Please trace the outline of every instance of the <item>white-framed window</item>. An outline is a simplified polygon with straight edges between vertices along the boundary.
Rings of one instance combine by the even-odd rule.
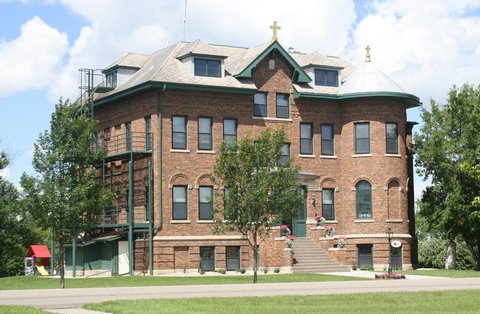
[[[277,93],[276,96],[276,117],[279,118],[283,118],[287,119],[290,117],[289,106],[289,96],[290,95],[286,94]]]
[[[254,95],[254,116],[259,117],[267,117],[267,93],[261,92],[259,92]]]
[[[198,58],[194,58],[194,75],[196,76],[217,77],[221,77],[221,68],[222,70],[221,60],[216,59]]]
[[[199,117],[198,120],[198,150],[208,150],[208,151],[212,150],[213,146],[212,139],[212,118],[210,117]]]
[[[187,149],[187,117],[185,116],[172,116],[172,149]]]
[[[386,132],[386,153],[389,154],[398,154],[398,127],[397,123],[387,123],[385,124]]]
[[[172,204],[173,202],[172,219],[175,220],[187,220],[188,216],[187,192],[187,186],[180,185],[178,186],[173,186],[172,193]]]
[[[315,69],[314,74],[315,72],[315,85],[320,86],[326,86],[337,87],[339,86],[338,81],[338,70],[328,69]]]

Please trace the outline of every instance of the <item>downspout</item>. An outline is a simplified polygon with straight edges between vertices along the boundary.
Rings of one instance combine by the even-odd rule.
[[[162,167],[163,159],[162,153],[163,151],[163,138],[162,134],[163,126],[163,97],[159,94],[157,107],[158,133],[158,169],[159,175],[158,173],[159,179],[158,189],[159,211],[159,222],[158,231],[161,231],[163,226],[163,204],[162,206],[163,198],[163,165]],[[165,92],[166,88],[166,84],[163,84],[163,88],[162,92]]]
[[[134,261],[133,250],[133,183],[134,185],[133,178],[133,157],[131,154],[131,158],[129,162],[129,188],[128,217],[128,227],[129,225],[128,237],[129,271],[129,275],[133,275],[133,265]]]
[[[153,223],[152,204],[152,200],[153,188],[149,188],[148,193],[148,217],[149,225],[148,223],[149,241],[149,275],[153,275]],[[148,176],[149,186],[152,186],[153,181],[152,178],[153,169],[152,168],[152,161],[149,161],[148,166]]]

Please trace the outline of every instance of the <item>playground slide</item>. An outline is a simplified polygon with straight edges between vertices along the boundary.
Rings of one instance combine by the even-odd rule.
[[[47,271],[45,270],[44,266],[36,266],[37,271],[43,276],[47,276],[49,275]]]

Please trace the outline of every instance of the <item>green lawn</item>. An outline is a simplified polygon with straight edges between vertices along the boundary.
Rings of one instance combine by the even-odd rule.
[[[260,313],[264,314],[295,313],[403,313],[479,313],[479,307],[478,298],[480,290],[466,290],[462,291],[414,292],[400,292],[355,294],[308,296],[249,297],[225,298],[179,299],[162,299],[111,301],[98,304],[89,304],[84,307],[88,309],[114,313],[206,313],[210,314],[221,313]]]
[[[253,276],[249,275],[229,276],[231,275],[208,276],[203,276],[186,277],[180,276],[138,276],[90,278],[66,278],[66,288],[116,287],[147,286],[191,285],[218,284],[241,284],[252,283]],[[59,279],[55,278],[35,276],[20,276],[12,277],[0,278],[0,290],[35,289],[48,289],[59,288]],[[262,275],[258,276],[258,283],[299,282],[337,281],[366,280],[361,278],[340,276],[313,274],[277,274],[273,275]]]
[[[480,277],[480,271],[455,270],[436,269],[433,269],[429,270],[416,270],[400,271],[400,273],[408,275],[408,274],[413,275],[431,276],[440,277],[459,278]]]
[[[49,313],[36,308],[27,306],[7,305],[0,305],[0,313],[5,314],[24,314],[29,313],[27,314],[32,314]]]

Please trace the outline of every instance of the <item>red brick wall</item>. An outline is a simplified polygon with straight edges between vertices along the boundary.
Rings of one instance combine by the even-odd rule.
[[[389,98],[361,98],[344,101],[298,98],[293,98],[290,67],[280,58],[275,56],[275,70],[268,69],[268,58],[258,64],[252,79],[260,91],[268,92],[268,118],[253,118],[253,95],[206,92],[170,89],[147,92],[95,109],[95,118],[100,121],[99,130],[110,128],[111,136],[125,132],[124,123],[131,120],[133,131],[144,132],[144,116],[151,116],[154,136],[154,146],[151,158],[154,164],[154,219],[158,236],[212,236],[214,223],[198,222],[198,185],[211,185],[210,175],[223,137],[223,118],[236,118],[238,122],[238,137],[242,139],[249,131],[258,134],[265,128],[284,127],[291,146],[291,157],[303,172],[315,174],[319,177],[309,189],[307,197],[307,214],[308,218],[307,234],[327,249],[337,241],[319,241],[323,234],[312,230],[314,214],[322,211],[321,188],[335,188],[335,209],[336,221],[332,222],[337,230],[337,235],[356,236],[360,234],[373,235],[377,237],[349,238],[343,264],[353,264],[356,259],[356,244],[373,243],[375,264],[382,264],[386,255],[381,252],[386,244],[385,231],[390,226],[396,235],[409,235],[408,212],[409,197],[407,191],[408,181],[406,107],[400,100]],[[197,241],[176,241],[155,241],[154,269],[174,269],[186,264],[193,269],[198,268],[198,247],[202,245],[218,246],[220,253],[229,242],[219,240]],[[372,222],[356,221],[355,186],[359,180],[367,180],[372,186]],[[188,221],[172,223],[172,186],[177,184],[188,185]],[[187,115],[187,150],[180,152],[171,150],[171,115]],[[213,117],[213,152],[206,153],[197,151],[198,131],[197,121],[199,116]],[[354,156],[354,126],[355,122],[370,122],[370,154],[364,156]],[[300,122],[313,122],[314,157],[299,156]],[[385,122],[398,122],[399,142],[399,156],[385,156]],[[334,124],[334,158],[327,158],[320,156],[321,123]],[[271,250],[262,249],[262,259],[267,267],[282,266],[284,243],[270,239]],[[290,93],[290,119],[275,119],[275,93]],[[252,267],[252,254],[245,241],[237,242],[242,248],[242,263]],[[158,132],[158,114],[162,116],[162,175],[160,179],[159,163],[160,137]],[[404,264],[410,264],[409,237],[403,238]],[[141,181],[145,174],[135,174],[135,181]],[[160,207],[162,207],[162,222],[160,226]],[[162,205],[158,193],[161,189]],[[225,262],[219,258],[218,266]]]

